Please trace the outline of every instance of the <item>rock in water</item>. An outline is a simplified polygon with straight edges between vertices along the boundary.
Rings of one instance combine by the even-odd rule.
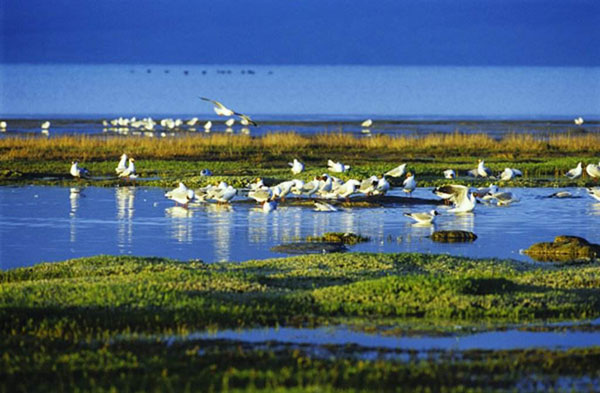
[[[590,260],[600,256],[600,245],[596,244],[590,243],[585,239],[580,237],[574,236],[562,235],[556,237],[553,242],[543,242],[534,244],[526,250],[522,251],[537,261],[555,261],[560,262]]]
[[[439,231],[435,231],[431,236],[432,241],[441,242],[451,243],[458,242],[471,242],[477,240],[477,235],[473,233],[468,231],[456,230],[443,230]]]

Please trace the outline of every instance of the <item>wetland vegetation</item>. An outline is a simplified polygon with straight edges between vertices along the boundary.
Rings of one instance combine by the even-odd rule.
[[[358,356],[364,349],[351,346],[282,345],[272,342],[256,345],[228,340],[195,339],[171,341],[167,337],[184,337],[190,332],[215,329],[286,326],[307,327],[344,325],[352,329],[396,335],[449,334],[555,320],[583,320],[600,317],[600,267],[599,263],[546,265],[503,260],[475,260],[444,255],[347,253],[211,264],[195,261],[183,262],[159,258],[96,256],[0,272],[1,391],[89,390],[96,391],[232,390],[323,391],[373,391],[407,389],[426,391],[508,390],[536,383],[559,389],[567,380],[597,388],[600,354],[598,347],[568,350],[538,349],[502,351],[402,351],[376,350],[376,358]],[[593,325],[581,325],[587,329],[598,329]]]

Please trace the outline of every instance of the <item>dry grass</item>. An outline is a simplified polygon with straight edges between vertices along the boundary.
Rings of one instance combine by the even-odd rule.
[[[304,158],[330,153],[339,156],[371,156],[397,153],[407,157],[423,154],[438,157],[461,156],[521,156],[595,154],[600,153],[600,134],[553,136],[543,139],[528,134],[511,134],[500,140],[496,140],[484,134],[431,134],[420,137],[397,137],[381,135],[365,138],[339,133],[304,136],[294,133],[279,133],[256,137],[221,134],[195,135],[164,139],[151,138],[67,136],[48,138],[33,137],[29,138],[9,137],[0,139],[0,161],[23,160],[70,160],[75,158],[86,161],[99,161],[118,158],[123,152],[146,159],[232,160],[247,159],[258,156],[274,159],[287,159],[294,156]]]

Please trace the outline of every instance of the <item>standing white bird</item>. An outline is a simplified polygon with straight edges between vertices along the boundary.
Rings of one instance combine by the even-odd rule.
[[[289,166],[291,166],[291,170],[294,175],[298,174],[304,171],[304,164],[295,158],[292,163],[288,163]]]
[[[225,120],[225,125],[228,127],[232,127],[234,125],[235,121],[235,119],[233,118],[231,118],[226,121]]]
[[[344,198],[348,203],[349,201],[349,197],[356,192],[357,188],[358,187],[359,187],[361,183],[357,180],[356,179],[352,179],[350,180],[349,180],[333,192],[338,197]]]
[[[186,123],[189,127],[193,127],[195,126],[199,119],[197,117],[193,117],[193,118],[187,121]]]
[[[580,126],[584,123],[584,119],[582,117],[578,117],[574,119],[574,123],[578,126]]]
[[[485,168],[484,160],[479,160],[478,164],[477,171],[478,176],[483,177],[487,177],[492,175],[492,173],[490,169],[486,167]]]
[[[432,210],[428,212],[404,213],[404,215],[411,218],[417,222],[419,224],[432,224],[435,220],[436,216],[441,215],[436,210]]]
[[[503,172],[500,175],[500,180],[505,181],[509,181],[513,179],[516,175],[516,174],[512,168],[505,168]]]
[[[456,174],[454,170],[452,169],[448,169],[443,172],[445,178],[447,179],[451,179],[456,178]]]
[[[588,175],[592,178],[596,179],[600,178],[600,162],[599,165],[592,164],[588,164],[586,167],[586,171]]]
[[[412,196],[412,192],[416,189],[416,185],[417,183],[415,180],[414,175],[412,175],[409,171],[406,175],[406,179],[403,182],[403,191],[409,195],[410,196]]]
[[[5,130],[7,126],[7,122],[5,121],[0,121],[0,129],[4,130],[4,128]]]
[[[364,121],[361,124],[362,127],[367,128],[371,127],[373,123],[372,119],[368,119]]]
[[[576,168],[571,169],[564,175],[572,179],[576,179],[582,176],[583,171],[581,162],[579,162]]]
[[[382,175],[379,179],[375,190],[372,195],[385,195],[390,188],[390,183],[386,180],[384,175]]]
[[[595,187],[593,188],[591,187],[587,189],[590,196],[598,201],[600,201],[600,187]]]
[[[210,132],[210,131],[212,127],[212,121],[208,121],[204,124],[204,128],[205,132]]]
[[[194,200],[195,194],[193,190],[189,189],[180,181],[178,187],[172,190],[165,193],[165,197],[169,199],[174,201],[176,205],[180,204],[186,207],[190,201]]]
[[[401,177],[404,175],[406,167],[407,164],[405,162],[397,167],[392,169],[384,174],[384,176],[387,176],[396,178]]]
[[[248,193],[248,197],[255,200],[258,203],[264,203],[271,199],[272,195],[272,191],[269,189],[264,189],[260,188],[260,189],[253,190]]]
[[[119,175],[120,178],[126,178],[132,180],[133,178],[133,180],[137,178],[136,171],[134,163],[134,158],[129,158],[129,164],[127,168],[122,172]]]
[[[127,169],[127,163],[128,157],[125,153],[121,155],[120,160],[117,167],[115,169],[116,174],[119,175]]]
[[[70,174],[74,177],[79,179],[80,178],[89,178],[90,174],[90,173],[86,168],[80,167],[78,165],[78,161],[73,161],[70,170]]]
[[[43,130],[47,130],[49,129],[51,125],[50,121],[46,121],[41,124],[41,129]]]
[[[343,163],[339,162],[333,162],[332,160],[328,160],[328,170],[335,173],[343,173],[351,169],[349,165],[344,165]]]

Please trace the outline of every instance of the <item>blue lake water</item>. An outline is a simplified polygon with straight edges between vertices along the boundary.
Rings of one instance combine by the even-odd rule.
[[[391,207],[343,209],[332,213],[314,212],[311,207],[282,206],[267,215],[253,204],[234,202],[232,206],[199,205],[185,209],[164,198],[164,190],[144,187],[78,188],[27,186],[23,187],[0,187],[0,269],[32,265],[44,261],[58,261],[76,257],[104,254],[171,257],[180,260],[200,259],[207,262],[259,259],[286,255],[270,251],[270,247],[331,231],[352,232],[371,237],[372,241],[351,247],[351,251],[445,253],[475,257],[511,258],[528,261],[528,257],[519,252],[535,242],[550,241],[557,235],[567,234],[581,236],[592,242],[600,243],[600,204],[587,195],[584,189],[570,189],[576,198],[568,199],[542,198],[558,190],[541,188],[529,189],[509,189],[521,199],[507,208],[478,204],[474,214],[459,215],[445,214],[445,207],[438,208],[442,213],[435,226],[414,226],[403,212],[431,210],[427,205],[416,207],[397,205]],[[475,232],[479,237],[474,243],[436,244],[428,238],[433,230],[458,229]],[[414,197],[435,198],[429,188],[417,188]]]
[[[308,120],[325,116],[336,118],[353,118],[369,117],[394,119],[455,118],[557,118],[571,120],[578,115],[597,120],[600,116],[600,67],[485,67],[349,66],[151,65],[51,65],[1,64],[0,69],[0,117],[37,116],[82,116],[93,117],[115,115],[157,116],[192,115],[201,117],[214,116],[211,105],[199,100],[198,96],[213,97],[239,111],[263,120],[270,116],[300,118]]]

